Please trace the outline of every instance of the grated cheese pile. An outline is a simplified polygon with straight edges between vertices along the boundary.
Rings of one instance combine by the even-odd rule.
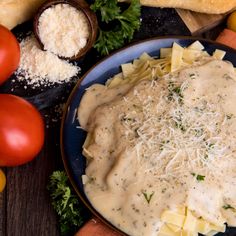
[[[166,76],[163,79],[165,86],[163,85],[157,100],[155,92],[159,82],[153,80],[150,84],[149,95],[138,90],[134,90],[135,104],[133,98],[124,97],[124,100],[128,107],[133,107],[136,109],[130,109],[130,112],[121,113],[120,118],[125,129],[126,142],[130,143],[135,149],[138,163],[141,173],[152,174],[157,179],[178,176],[183,177],[191,172],[197,170],[202,173],[206,173],[215,177],[224,176],[231,166],[235,166],[235,162],[230,158],[234,155],[236,143],[229,134],[229,128],[232,124],[235,118],[232,114],[227,114],[218,103],[210,103],[204,98],[199,98],[193,107],[183,101],[183,93],[188,87],[189,79],[181,83],[174,77]]]
[[[88,21],[84,13],[71,6],[68,4],[57,4],[45,10],[41,15],[39,19],[39,23],[38,27],[39,33],[40,38],[44,46],[44,49],[49,51],[57,55],[64,57],[71,57],[75,55],[86,45],[89,35],[89,28]]]
[[[15,74],[18,80],[22,81],[26,81],[28,85],[32,85],[33,88],[42,85],[48,85],[56,83],[62,83],[70,81],[73,77],[77,75],[80,70],[80,68],[64,60],[60,59],[55,55],[47,51],[41,50],[39,45],[36,39],[33,35],[30,35],[20,43],[21,56],[20,60],[20,64],[18,69]]]

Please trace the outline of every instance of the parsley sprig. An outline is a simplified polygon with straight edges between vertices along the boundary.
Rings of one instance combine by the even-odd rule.
[[[50,181],[48,185],[48,188],[52,202],[52,205],[58,216],[59,220],[61,235],[73,235],[86,220],[88,219],[89,215],[88,213],[82,205],[78,198],[74,193],[72,187],[70,186],[68,178],[64,171],[55,171],[50,177]]]
[[[96,13],[101,16],[101,22],[108,24],[116,21],[115,27],[112,29],[107,31],[100,28],[99,31],[99,35],[97,40],[94,46],[101,55],[107,55],[111,51],[118,48],[122,47],[125,43],[130,41],[133,37],[134,32],[139,29],[140,25],[141,6],[139,0],[131,0],[129,7],[123,11],[118,4],[117,0],[95,0],[95,2],[91,5],[91,9]]]

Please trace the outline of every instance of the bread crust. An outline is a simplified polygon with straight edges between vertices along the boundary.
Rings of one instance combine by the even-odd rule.
[[[28,20],[33,17],[33,16],[41,4],[47,0],[0,0],[0,24],[3,25],[9,29],[13,28],[17,25],[22,23]]]
[[[232,9],[236,9],[236,0],[140,0],[141,4],[145,6],[158,7],[164,7],[179,8],[186,9],[198,12],[213,14],[220,14],[228,12],[232,10]],[[42,3],[47,0],[0,0],[0,23],[10,29],[14,28],[15,26],[24,22],[30,19],[34,15],[38,8]],[[121,0],[119,1],[125,1]]]
[[[186,9],[198,12],[206,13],[211,14],[220,14],[228,12],[236,8],[236,0],[140,0],[141,4],[145,6],[160,7],[164,7],[179,8]]]

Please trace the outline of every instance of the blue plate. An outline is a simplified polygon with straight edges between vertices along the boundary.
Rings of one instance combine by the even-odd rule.
[[[103,84],[111,77],[120,72],[120,65],[131,61],[139,57],[144,52],[145,52],[152,56],[158,56],[160,48],[172,46],[173,42],[177,42],[181,46],[186,47],[198,39],[204,46],[206,51],[211,54],[216,49],[220,49],[226,51],[226,55],[224,59],[232,62],[236,67],[236,50],[230,48],[212,41],[196,38],[182,37],[178,38],[168,38],[156,38],[150,39],[136,43],[118,51],[104,59],[89,70],[78,83],[73,90],[68,100],[66,110],[63,117],[61,129],[61,149],[64,165],[71,182],[74,188],[81,199],[92,212],[94,214],[107,224],[111,225],[93,208],[88,200],[85,196],[81,177],[85,172],[86,163],[83,155],[82,154],[82,146],[85,140],[86,132],[79,128],[80,125],[77,119],[77,108],[84,93],[86,88],[95,83],[99,83]],[[236,230],[230,229],[230,233],[226,234],[231,236],[236,235]]]

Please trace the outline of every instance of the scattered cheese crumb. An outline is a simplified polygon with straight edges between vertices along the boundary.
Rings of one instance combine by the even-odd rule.
[[[41,50],[39,45],[36,39],[33,35],[30,35],[20,43],[21,56],[20,60],[20,64],[18,69],[15,74],[18,80],[26,80],[27,84],[32,86],[33,88],[42,85],[50,85],[56,83],[60,83],[69,82],[73,77],[77,75],[80,70],[80,68],[64,60],[60,59],[55,55],[47,51]]]
[[[78,53],[87,43],[89,35],[89,28],[88,21],[84,13],[71,6],[68,4],[57,4],[45,10],[41,15],[39,19],[39,23],[38,27],[39,31],[39,36],[44,46],[44,49],[49,51],[57,55],[64,57],[72,57]]]

